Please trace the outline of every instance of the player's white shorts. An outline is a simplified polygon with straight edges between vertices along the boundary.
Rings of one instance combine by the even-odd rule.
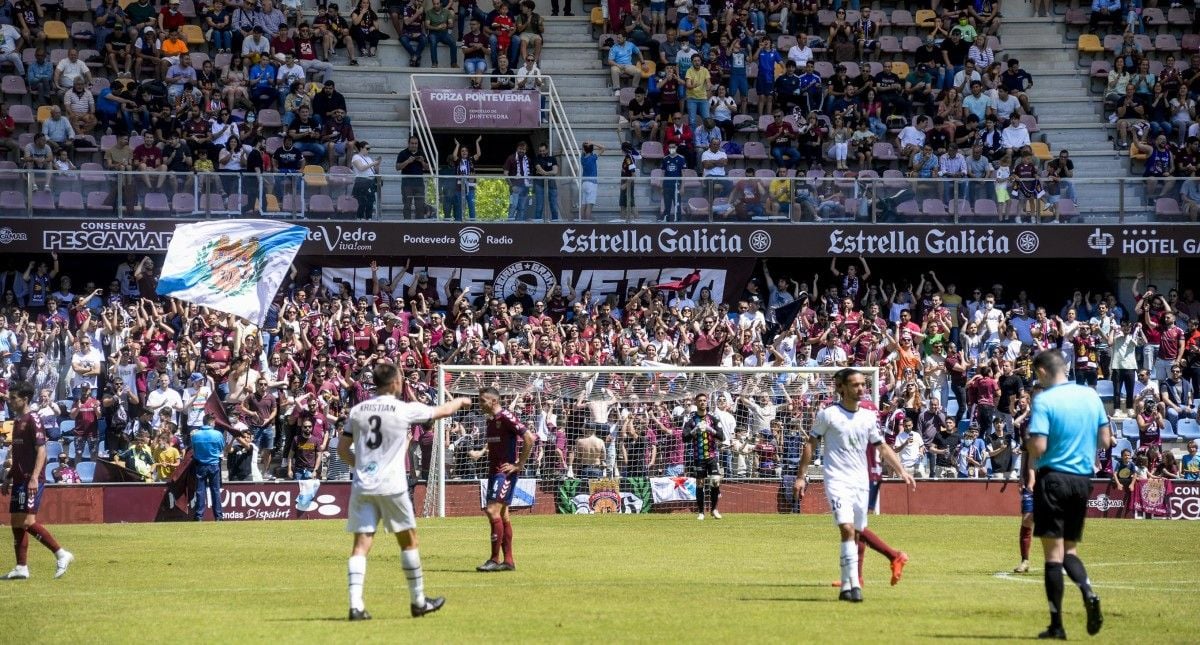
[[[409,492],[392,495],[375,495],[361,494],[356,487],[352,487],[346,526],[347,532],[373,534],[381,521],[385,531],[395,533],[416,528],[415,517]]]
[[[866,528],[868,513],[869,489],[852,487],[834,487],[826,489],[826,496],[832,510],[835,525],[852,524],[856,530],[860,531]]]

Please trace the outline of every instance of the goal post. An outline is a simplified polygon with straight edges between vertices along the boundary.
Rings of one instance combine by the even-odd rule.
[[[685,416],[694,411],[693,396],[708,394],[710,408],[729,432],[720,449],[724,481],[778,490],[783,477],[794,473],[800,450],[816,413],[837,399],[832,379],[838,367],[690,367],[659,364],[641,367],[440,365],[438,371],[439,402],[461,395],[474,398],[476,404],[436,423],[430,463],[420,466],[429,475],[422,513],[427,518],[474,514],[482,507],[481,482],[487,475],[484,437],[486,421],[476,402],[481,386],[499,390],[502,403],[533,432],[537,440],[518,484],[515,508],[539,495],[553,495],[558,512],[646,512],[654,499],[661,503],[694,498],[694,489],[676,490],[673,496],[651,488],[672,483],[683,489],[691,458],[691,446],[681,438]],[[855,368],[867,377],[869,398],[879,401],[879,368]],[[689,480],[685,487],[705,485]]]

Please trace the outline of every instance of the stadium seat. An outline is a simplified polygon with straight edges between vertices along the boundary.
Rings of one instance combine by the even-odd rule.
[[[712,211],[711,206],[707,199],[700,197],[693,197],[688,199],[684,207],[684,213],[690,219],[707,221],[711,219],[712,215]]]
[[[51,117],[52,111],[52,106],[47,105],[38,106],[36,119],[39,126]]]
[[[1089,23],[1088,15],[1085,9],[1079,8],[1071,8],[1065,13],[1066,36],[1069,41],[1078,39],[1072,36],[1072,30],[1074,27],[1077,31],[1081,31],[1087,27]]]
[[[1114,458],[1119,458],[1122,453],[1127,450],[1132,453],[1133,451],[1132,443],[1126,439],[1121,439],[1116,442],[1113,451]]]
[[[275,195],[267,192],[264,196],[265,205],[260,205],[260,211],[272,213],[279,213],[281,209],[279,201]]]
[[[1163,442],[1173,442],[1182,440],[1172,427],[1168,421],[1162,428],[1160,432],[1160,436]]]
[[[834,11],[830,9],[822,9],[818,11],[818,24],[823,28],[827,30],[830,25],[834,22],[836,15]]]
[[[1102,379],[1097,381],[1096,390],[1097,393],[1101,398],[1106,400],[1112,396],[1114,390],[1112,380]]]
[[[1176,199],[1168,197],[1160,197],[1155,200],[1155,216],[1161,221],[1182,221],[1187,219]]]
[[[329,185],[325,171],[319,164],[310,164],[303,167],[303,175],[306,186],[310,189],[317,189],[322,191],[328,189]]]
[[[1168,54],[1175,54],[1180,52],[1180,46],[1174,35],[1168,34],[1158,34],[1155,38],[1154,43],[1154,47],[1157,52]]]
[[[764,162],[770,158],[767,150],[764,144],[758,141],[748,141],[743,147],[743,153],[744,157],[747,162]]]
[[[266,152],[270,155],[272,154],[282,146],[283,140],[281,136],[273,136],[268,139],[266,145]]]
[[[144,196],[142,210],[144,215],[151,216],[163,216],[170,215],[171,211],[171,205],[166,195],[162,193],[149,193]]]
[[[1111,70],[1111,63],[1103,60],[1095,60],[1090,63],[1089,74],[1089,91],[1095,91],[1095,83],[1099,80],[1101,92],[1106,87],[1108,75]]]
[[[973,214],[973,210],[970,203],[967,199],[960,198],[956,199],[952,199],[947,206],[947,210],[950,215],[954,217],[963,217],[970,218]]]
[[[641,157],[648,161],[661,161],[664,157],[663,145],[659,142],[655,141],[644,141],[641,146],[640,151]]]
[[[603,8],[599,7],[595,7],[591,9],[589,22],[593,38],[598,38],[603,31],[606,25]]]
[[[781,55],[786,56],[791,47],[798,44],[796,37],[788,34],[780,35],[777,41],[777,48],[781,54]]]
[[[11,104],[8,109],[8,115],[12,117],[15,123],[21,125],[32,125],[36,122],[32,108],[28,105],[16,104]]]
[[[28,90],[24,79],[20,76],[14,74],[4,76],[0,84],[0,91],[6,98],[15,96],[17,101],[23,101],[28,94]]]
[[[922,201],[921,208],[922,213],[927,217],[942,219],[946,218],[947,214],[946,205],[941,199],[931,198],[927,198]]]
[[[1167,19],[1162,10],[1156,7],[1143,7],[1141,10],[1142,14],[1141,16],[1144,26],[1148,28],[1150,27],[1161,28],[1167,26]]]
[[[1134,34],[1134,43],[1141,49],[1144,54],[1149,54],[1154,53],[1156,48],[1152,39],[1147,34]]]
[[[1187,440],[1193,440],[1200,439],[1200,424],[1194,419],[1180,419],[1176,427],[1176,431],[1181,438]]]
[[[95,40],[92,23],[87,21],[76,21],[71,24],[71,39],[79,46],[93,43]]]
[[[1030,148],[1035,158],[1041,162],[1045,162],[1052,158],[1048,145],[1046,143],[1039,141],[1034,141],[1030,143]]]
[[[339,190],[349,190],[353,183],[353,170],[348,167],[339,165],[334,165],[329,168],[328,179],[332,193]]]
[[[908,32],[914,28],[915,24],[914,18],[911,12],[905,9],[894,9],[890,16],[890,21],[893,27]]]
[[[36,190],[32,195],[31,204],[33,211],[37,214],[47,215],[55,213],[57,210],[53,192],[49,190]]]
[[[214,58],[214,68],[221,70],[228,68],[232,59],[232,54],[228,53],[217,53]]]
[[[83,216],[85,209],[85,203],[81,193],[74,191],[65,191],[59,194],[58,203],[58,209],[64,214],[78,215]]]
[[[108,191],[91,191],[87,193],[86,209],[89,214],[93,216],[97,216],[103,214],[111,214],[115,207],[109,200],[110,194]]]
[[[77,463],[75,468],[76,472],[79,476],[82,483],[92,483],[94,480],[97,465],[95,461],[84,461]]]
[[[64,22],[56,20],[50,20],[43,23],[43,33],[47,41],[56,42],[64,42],[70,39],[70,32]]]
[[[0,193],[0,212],[8,215],[17,214],[23,215],[27,214],[27,206],[24,191],[6,190]]]
[[[1170,26],[1186,28],[1192,26],[1192,18],[1187,8],[1179,7],[1168,8],[1167,17],[1167,21]]]
[[[831,78],[834,74],[834,69],[833,64],[827,61],[815,61],[814,67],[814,71],[823,79]]]
[[[185,39],[189,47],[205,46],[206,42],[202,28],[198,25],[192,24],[184,24],[180,29],[182,37]]]
[[[58,456],[62,453],[62,444],[57,441],[48,441],[45,443],[46,451],[46,456],[47,466],[51,465],[51,461],[57,460]]]
[[[343,195],[337,199],[337,213],[343,216],[356,215],[358,208],[358,203],[356,198],[347,195]]]
[[[875,160],[886,162],[890,164],[898,160],[898,155],[893,145],[888,142],[877,142],[872,145],[872,155]]]
[[[973,210],[975,219],[979,220],[992,221],[998,219],[999,214],[995,201],[990,199],[979,199],[975,201]]]
[[[923,42],[922,38],[915,36],[905,36],[902,41],[901,46],[904,53],[909,54],[913,54],[921,47]]]
[[[772,115],[767,114],[759,115],[758,124],[758,130],[763,133],[765,133],[767,129],[774,121]]]
[[[1080,215],[1075,203],[1068,199],[1060,199],[1056,205],[1060,221],[1075,221]]]
[[[1090,59],[1102,54],[1105,52],[1105,48],[1101,43],[1099,37],[1094,34],[1082,34],[1077,41],[1077,51],[1080,55],[1080,62],[1085,66],[1090,65]],[[1085,62],[1083,58],[1084,55],[1090,56],[1089,60]]]
[[[179,12],[186,18],[193,19],[197,17],[196,9],[193,0],[181,0]]]
[[[264,128],[278,129],[282,127],[282,123],[281,116],[278,110],[268,108],[259,110],[257,114],[257,118],[260,125]]]
[[[1190,53],[1194,53],[1200,50],[1200,34],[1193,33],[1183,34],[1181,41],[1181,48],[1183,52]]]
[[[937,17],[934,11],[926,9],[923,9],[916,11],[914,21],[917,27],[928,29],[933,29],[937,21]]]
[[[853,79],[859,77],[861,74],[861,69],[857,63],[849,61],[845,61],[840,64],[847,70],[847,77]]]
[[[892,72],[901,78],[905,78],[910,73],[910,69],[908,63],[904,61],[892,61]]]
[[[336,214],[336,208],[335,204],[330,196],[322,194],[314,194],[309,197],[308,214],[312,216],[322,216],[331,217]]]
[[[1023,114],[1020,118],[1021,123],[1025,125],[1026,128],[1031,135],[1040,131],[1036,117],[1028,114]]]
[[[193,194],[180,192],[175,194],[172,198],[171,204],[173,213],[177,216],[186,217],[193,215],[196,211],[196,202]]]

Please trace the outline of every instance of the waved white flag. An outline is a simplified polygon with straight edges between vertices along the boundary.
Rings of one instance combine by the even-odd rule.
[[[308,233],[305,227],[275,221],[246,219],[204,222],[178,225],[169,247],[157,287],[158,294],[233,314],[261,326],[270,305]]]

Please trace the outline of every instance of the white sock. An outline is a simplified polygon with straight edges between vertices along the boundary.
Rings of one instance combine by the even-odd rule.
[[[842,590],[846,590],[858,587],[859,583],[857,579],[858,551],[856,542],[853,540],[841,542],[841,554],[840,561]]]
[[[348,560],[348,583],[350,608],[360,611],[364,609],[363,594],[363,589],[365,578],[367,562],[366,556],[351,556]]]
[[[426,603],[423,581],[423,573],[418,549],[410,549],[401,551],[401,561],[407,581],[413,605],[422,606]]]

